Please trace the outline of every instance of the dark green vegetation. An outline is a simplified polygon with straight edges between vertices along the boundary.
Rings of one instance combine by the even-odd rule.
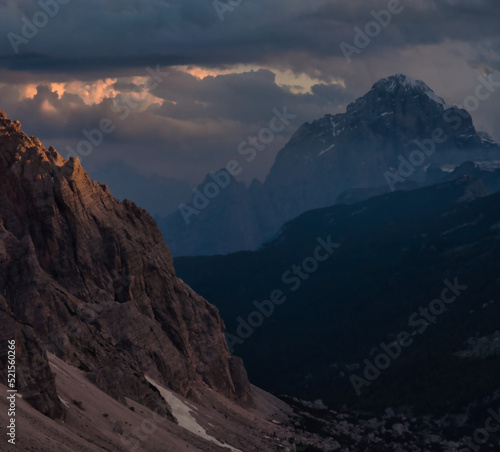
[[[500,194],[484,196],[483,186],[469,177],[412,191],[400,191],[376,197],[354,205],[340,205],[308,212],[287,223],[277,237],[257,251],[221,256],[178,258],[174,262],[179,276],[198,292],[219,308],[229,333],[236,334],[238,316],[246,319],[255,308],[252,301],[268,299],[271,290],[282,289],[288,299],[243,343],[235,346],[234,353],[243,357],[252,383],[269,390],[310,399],[322,398],[333,407],[343,404],[365,411],[376,411],[391,406],[413,413],[437,413],[450,412],[488,395],[498,388],[500,359],[494,355],[484,358],[459,358],[454,353],[467,347],[466,341],[472,337],[489,335],[499,329],[500,301],[498,296],[500,283]],[[411,315],[441,295],[445,278],[469,286],[423,333],[413,336],[414,344],[403,349],[400,357],[358,396],[349,380],[351,372],[363,378],[363,359],[372,359],[380,352],[379,343],[390,343],[400,331],[414,331],[408,322]],[[328,260],[319,263],[318,269],[293,292],[282,280],[283,273],[314,253],[317,237],[328,238],[341,245]]]

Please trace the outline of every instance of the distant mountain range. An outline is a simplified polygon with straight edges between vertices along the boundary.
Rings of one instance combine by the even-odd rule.
[[[470,443],[470,431],[449,434],[436,418],[409,418],[388,408],[370,418],[346,408],[340,412],[329,408],[321,401],[310,402],[288,397],[283,401],[249,384],[242,360],[230,354],[224,335],[225,328],[217,310],[176,276],[171,255],[149,213],[129,201],[120,202],[112,196],[107,186],[91,180],[77,159],[64,160],[53,147],[45,148],[37,138],[23,134],[19,121],[10,121],[0,109],[0,325],[0,377],[0,390],[11,397],[0,397],[0,422],[8,428],[8,438],[16,443],[0,446],[5,451],[156,451],[175,452],[186,450],[213,452],[358,450],[385,451],[437,451],[448,445],[451,437],[459,447]],[[290,359],[296,343],[285,330],[279,344],[269,344],[262,350],[264,362],[270,359],[268,352],[279,352],[274,358],[277,364]],[[467,360],[478,351],[488,357],[494,347],[484,347],[484,337],[465,345],[459,354]],[[298,238],[286,235],[278,240],[292,255],[310,245],[305,231],[301,231],[296,251],[287,247]],[[481,196],[483,187],[466,182],[445,198],[450,201],[456,195]],[[242,253],[251,257],[243,266],[251,272],[264,271],[271,261],[254,268],[260,254]],[[227,289],[233,291],[233,301],[239,301],[240,279],[228,272]],[[329,237],[313,239],[322,259],[332,249]],[[213,271],[224,266],[204,268],[217,284],[218,277]],[[308,360],[297,364],[297,375],[300,379]],[[7,376],[7,362],[15,359],[15,369]],[[305,323],[299,327],[309,332],[314,330]],[[276,374],[274,365],[262,371]],[[11,416],[12,405],[16,407],[15,420]],[[282,378],[285,386],[294,378]],[[495,334],[485,340],[494,344]],[[297,348],[297,359],[304,351]],[[269,273],[273,279],[277,266]],[[321,350],[312,349],[311,357]],[[310,368],[316,374],[317,363]]]
[[[295,160],[285,173],[270,175],[263,186],[254,182],[249,189],[222,174],[208,175],[207,184],[219,180],[228,185],[204,212],[211,220],[191,245],[208,249],[226,243],[252,246],[279,225],[279,232],[256,250],[221,256],[179,257],[174,261],[152,216],[132,202],[114,199],[106,185],[92,181],[77,159],[64,160],[54,149],[23,133],[20,124],[0,112],[0,339],[5,345],[15,340],[15,379],[18,432],[16,450],[159,450],[171,452],[188,449],[209,452],[355,450],[430,451],[475,449],[476,426],[484,425],[486,413],[496,418],[500,402],[498,344],[500,247],[499,172],[496,168],[498,145],[466,124],[460,136],[450,135],[455,144],[448,149],[443,137],[452,131],[431,129],[437,147],[417,166],[415,148],[396,156],[389,170],[380,165],[370,185],[346,186],[357,178],[333,155],[332,180],[319,175],[320,163],[337,146],[342,150],[342,131],[326,141],[314,133],[304,141],[325,141],[309,158],[277,159],[276,166]],[[434,106],[440,113],[465,114],[439,100],[421,83],[399,76],[381,82],[386,92],[419,90],[413,98]],[[297,182],[296,193],[280,188],[292,183],[294,173],[332,187],[314,202],[334,202],[333,206],[309,210],[282,225],[281,220],[308,206],[310,187]],[[8,350],[0,347],[0,389],[6,394]],[[242,361],[233,354],[244,356],[252,380],[281,395],[282,401],[250,384]],[[393,134],[407,127],[415,133],[416,122],[404,113]],[[0,398],[0,423],[9,426],[7,398]],[[355,126],[367,131],[369,125],[355,120],[358,109],[349,106]],[[227,330],[216,307],[192,290],[185,280],[220,308]],[[271,197],[267,184],[282,177]],[[329,118],[334,131],[345,116]],[[293,156],[293,139],[281,154]],[[372,132],[374,138],[384,128],[377,126]],[[491,444],[500,440],[492,431]],[[253,234],[246,236],[247,220]],[[153,186],[166,181],[149,180]]]
[[[375,412],[388,405],[412,413],[447,413],[468,411],[467,406],[493,394],[498,388],[500,347],[494,347],[500,312],[500,193],[489,195],[483,181],[465,176],[451,181],[414,190],[388,193],[351,205],[342,204],[307,212],[285,224],[280,234],[257,251],[245,251],[223,256],[178,257],[174,260],[178,275],[219,308],[227,327],[229,344],[236,354],[244,358],[250,378],[263,388],[277,393],[294,394],[309,399],[321,397],[330,404],[349,406]],[[376,370],[366,371],[366,359],[373,363],[390,343],[396,357],[388,367],[381,357],[379,376],[370,381]],[[395,343],[401,331],[406,331],[412,343],[398,352]],[[476,342],[491,352],[463,354]],[[439,300],[443,295],[453,298],[450,287],[455,287],[455,301],[449,305]],[[429,321],[421,310],[430,308]]]
[[[500,161],[500,148],[491,138],[475,129],[470,115],[463,109],[448,105],[423,82],[399,74],[377,81],[368,93],[348,106],[345,113],[325,116],[319,120],[303,124],[279,153],[264,183],[254,180],[248,188],[233,178],[207,206],[186,218],[179,210],[157,221],[174,256],[224,254],[241,250],[255,249],[274,235],[285,222],[308,210],[332,205],[338,202],[352,202],[389,191],[422,186],[435,181],[436,173],[430,177],[425,173],[428,168],[453,168],[466,161]],[[213,180],[209,175],[197,189],[202,193]],[[193,209],[193,203],[186,204]]]

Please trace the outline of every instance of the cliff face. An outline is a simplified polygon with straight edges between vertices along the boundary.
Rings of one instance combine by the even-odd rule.
[[[147,212],[128,201],[120,202],[112,196],[106,186],[91,181],[77,159],[64,160],[53,148],[45,149],[37,138],[25,136],[17,121],[11,121],[0,111],[0,315],[8,322],[2,336],[18,338],[18,388],[40,411],[57,418],[62,412],[44,350],[51,352],[86,371],[88,377],[107,393],[121,401],[126,396],[145,404],[158,406],[158,394],[144,378],[146,374],[183,395],[191,395],[202,382],[230,398],[248,398],[248,383],[243,366],[228,351],[224,336],[224,326],[216,309],[176,277],[170,253],[156,224]]]

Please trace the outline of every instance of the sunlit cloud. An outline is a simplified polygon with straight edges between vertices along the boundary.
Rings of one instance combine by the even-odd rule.
[[[45,113],[50,114],[55,114],[57,113],[57,109],[46,99],[47,100],[44,100],[41,106],[41,110]]]
[[[68,94],[78,96],[84,104],[90,107],[101,103],[106,99],[117,99],[125,97],[133,98],[133,100],[140,103],[139,111],[144,110],[155,104],[162,105],[163,99],[158,98],[145,88],[147,84],[148,76],[137,76],[135,77],[111,78],[89,81],[72,81],[53,83],[44,82],[15,85],[12,87],[18,91],[20,101],[34,98],[37,95],[39,86],[45,86],[49,88],[51,92],[56,93],[59,99]],[[134,87],[134,89],[121,90],[116,88],[117,82]],[[44,112],[52,112],[53,106],[45,105],[42,108]]]
[[[19,100],[29,99],[33,99],[36,95],[38,91],[37,89],[37,85],[35,84],[27,84],[29,85],[24,85],[19,87],[19,92],[20,98]]]
[[[289,69],[284,70],[269,66],[245,65],[239,64],[224,69],[196,67],[197,66],[179,66],[175,68],[199,79],[203,79],[207,77],[214,77],[222,75],[235,74],[240,74],[253,71],[257,71],[262,69],[267,70],[275,74],[277,86],[286,88],[295,94],[301,94],[312,93],[312,87],[318,84],[325,83],[325,79],[314,77],[307,73],[297,73]],[[328,82],[345,88],[345,83],[343,79],[332,77]]]

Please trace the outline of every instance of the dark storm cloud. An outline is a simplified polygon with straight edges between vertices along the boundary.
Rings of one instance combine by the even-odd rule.
[[[136,93],[145,92],[143,91],[147,88],[143,85],[138,85],[131,82],[122,82],[120,81],[113,84],[113,89],[114,89],[123,93]]]
[[[326,102],[331,102],[335,104],[344,102],[345,103],[351,102],[353,99],[352,95],[342,88],[337,85],[318,84],[311,87],[312,93],[320,99]]]
[[[372,18],[369,11],[387,8],[388,0],[357,0],[345,1],[246,0],[232,11],[225,12],[223,23],[219,19],[211,0],[185,0],[171,1],[149,0],[72,0],[68,5],[61,5],[58,14],[27,43],[19,46],[20,53],[16,56],[7,37],[8,32],[21,33],[23,15],[31,19],[38,9],[35,2],[8,2],[0,7],[0,28],[6,36],[0,42],[0,65],[11,70],[43,72],[81,73],[87,71],[99,71],[109,76],[119,68],[141,68],[152,63],[166,66],[187,64],[216,65],[243,63],[264,64],[275,59],[292,61],[304,52],[316,58],[341,57],[339,42],[352,42],[354,26],[362,27]],[[498,38],[498,21],[500,13],[500,3],[495,0],[400,0],[405,12],[393,17],[393,22],[366,51],[370,53],[405,48],[412,45],[439,43],[446,40],[475,41]]]
[[[112,117],[117,128],[84,162],[85,167],[98,166],[116,158],[142,170],[199,181],[206,172],[221,167],[235,155],[238,143],[255,134],[270,120],[272,108],[286,108],[298,117],[287,131],[278,137],[243,176],[265,175],[277,151],[301,124],[329,113],[341,112],[354,97],[364,94],[380,78],[400,71],[424,80],[450,103],[459,103],[476,88],[476,69],[487,72],[500,68],[500,2],[493,0],[401,0],[403,11],[391,18],[391,23],[349,64],[339,48],[341,42],[353,43],[355,26],[362,28],[373,19],[371,12],[387,8],[389,0],[245,0],[220,20],[211,0],[70,0],[67,5],[60,5],[58,13],[15,53],[9,41],[8,32],[22,34],[22,16],[32,19],[41,6],[33,0],[5,0],[0,6],[0,107],[22,121],[26,130],[62,150],[68,145],[75,147],[82,138],[82,129],[93,130],[102,118]],[[152,92],[159,102],[122,120],[112,111],[110,98],[88,105],[76,94],[56,95],[46,84],[79,81],[91,83],[108,78],[118,79],[112,87],[121,93],[148,92],[131,76],[146,76],[145,67],[158,65],[171,75]],[[172,67],[183,65],[230,71],[239,63],[263,69],[200,79]],[[498,102],[483,103],[473,117],[500,138],[500,131],[490,118],[498,116]],[[307,74],[314,80],[309,90],[298,90],[284,82],[277,83],[275,73],[291,71],[296,75]],[[20,100],[13,87],[29,83],[41,84],[34,99]],[[292,77],[290,85],[299,83]]]
[[[312,88],[312,94],[295,94],[285,87],[276,85],[276,75],[268,70],[251,71],[241,74],[228,74],[215,77],[209,76],[201,80],[178,71],[173,70],[167,83],[162,84],[152,93],[166,101],[161,108],[161,114],[166,116],[187,119],[235,120],[250,124],[264,124],[263,112],[271,111],[272,108],[286,105],[297,110],[300,106],[301,113],[306,119],[321,112],[323,107],[335,109],[340,105],[354,99],[342,87],[332,86],[329,90],[329,96],[323,96],[325,89],[318,85]]]

